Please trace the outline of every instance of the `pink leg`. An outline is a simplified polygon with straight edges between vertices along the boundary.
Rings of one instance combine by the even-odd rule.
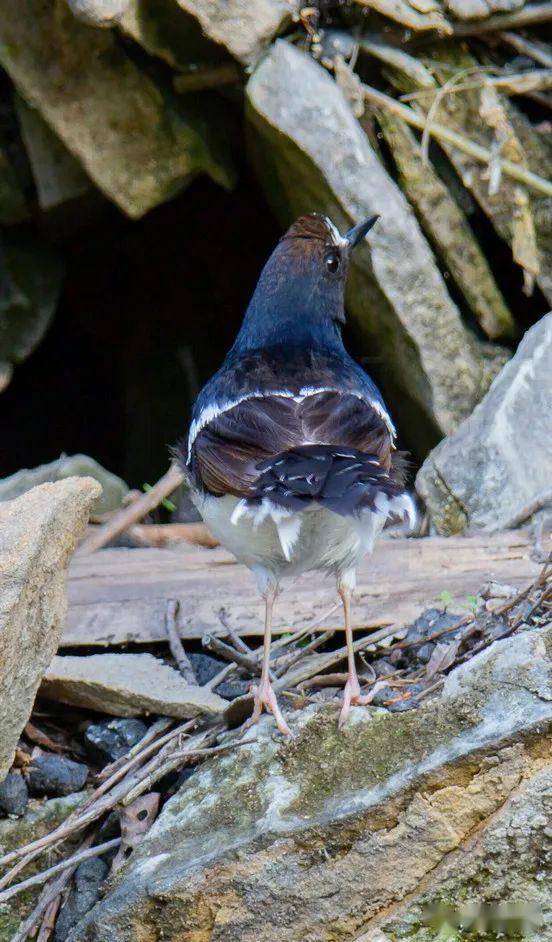
[[[372,689],[368,695],[361,695],[355,661],[353,643],[353,636],[350,613],[351,589],[341,582],[337,588],[343,604],[348,661],[348,677],[345,687],[342,707],[339,718],[339,728],[343,727],[349,715],[351,705],[365,705],[371,702],[376,690]]]
[[[260,683],[251,687],[254,697],[254,707],[252,715],[245,725],[248,728],[259,721],[264,706],[274,716],[278,730],[284,735],[290,735],[291,732],[282,714],[269,678],[269,666],[271,639],[273,607],[277,592],[276,588],[269,588],[265,597],[265,626],[262,669]]]

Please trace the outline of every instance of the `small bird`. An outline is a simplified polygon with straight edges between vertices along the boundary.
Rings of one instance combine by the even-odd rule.
[[[345,350],[340,330],[345,321],[344,291],[350,255],[380,217],[374,215],[341,235],[329,217],[312,213],[298,218],[278,243],[263,270],[236,339],[223,364],[197,396],[187,441],[178,446],[177,455],[191,486],[193,499],[210,530],[233,555],[253,572],[266,607],[261,683],[254,687],[254,708],[250,723],[258,721],[264,706],[273,715],[282,734],[290,734],[271,684],[269,666],[273,609],[282,578],[317,569],[334,574],[343,606],[349,669],[339,723],[345,723],[352,704],[365,704],[370,698],[362,695],[355,665],[350,605],[358,563],[372,548],[389,515],[408,516],[412,524],[415,513],[412,500],[405,490],[405,460],[394,448],[395,429],[381,395],[373,381]]]

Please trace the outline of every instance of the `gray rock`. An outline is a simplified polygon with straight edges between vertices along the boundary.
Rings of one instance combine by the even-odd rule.
[[[131,0],[124,15],[118,20],[118,28],[142,46],[147,52],[160,58],[179,71],[187,72],[191,69],[211,68],[214,64],[227,58],[225,49],[207,38],[198,20],[183,9],[173,0]]]
[[[75,871],[73,888],[57,919],[54,936],[55,942],[64,942],[71,930],[84,915],[92,908],[99,898],[102,885],[108,873],[109,867],[100,857],[82,862]]]
[[[0,224],[12,224],[20,222],[28,217],[28,209],[24,193],[17,178],[13,165],[0,136]]]
[[[43,754],[35,757],[27,770],[27,779],[30,793],[36,797],[63,797],[82,790],[88,777],[88,767],[84,764],[75,762],[61,755],[49,755]]]
[[[129,749],[142,739],[147,731],[147,725],[140,720],[129,718],[122,718],[94,723],[88,726],[84,735],[84,741],[91,755],[96,759],[104,763],[114,761],[127,753]]]
[[[104,28],[113,26],[125,12],[130,4],[131,0],[66,0],[71,11],[77,19],[88,25]]]
[[[0,267],[3,288],[0,292],[0,361],[15,364],[22,362],[36,347],[42,339],[51,322],[57,303],[61,286],[63,266],[56,252],[30,232],[10,229],[3,232],[0,244]]]
[[[125,482],[114,474],[108,471],[92,458],[82,454],[68,456],[62,455],[59,459],[32,469],[22,469],[10,476],[0,480],[0,502],[13,499],[20,496],[39,484],[63,480],[72,477],[86,477],[95,479],[101,486],[101,494],[93,504],[91,513],[99,515],[112,512],[119,509],[129,490]]]
[[[17,772],[9,772],[5,779],[0,785],[0,811],[6,815],[11,815],[20,816],[25,812],[29,798],[29,794],[26,782],[23,776]]]
[[[301,212],[326,211],[341,228],[374,213],[380,213],[381,219],[354,255],[348,283],[347,307],[354,331],[361,338],[365,354],[385,364],[385,371],[378,378],[399,420],[407,430],[415,421],[417,440],[412,443],[418,450],[431,445],[444,433],[450,433],[473,409],[490,383],[488,353],[496,348],[481,346],[463,324],[412,211],[401,191],[387,174],[338,86],[323,68],[291,44],[279,40],[254,72],[247,86],[247,113],[251,130],[251,149],[257,172],[270,201],[285,223]]]
[[[358,706],[343,731],[337,731],[337,707],[310,708],[288,716],[294,735],[290,742],[276,736],[271,719],[262,720],[257,741],[205,763],[167,804],[102,901],[73,929],[72,942],[130,942],[138,937],[177,941],[192,926],[194,933],[231,941],[290,942],[364,938],[362,933],[394,923],[392,938],[404,937],[397,926],[408,923],[411,899],[440,900],[440,886],[452,886],[450,902],[507,898],[488,894],[498,888],[511,891],[519,880],[523,899],[535,899],[552,913],[552,889],[544,874],[543,854],[551,821],[552,625],[497,642],[448,676],[442,696],[402,714]],[[464,858],[469,862],[469,886],[465,882]],[[552,940],[551,921],[542,939]],[[482,851],[492,849],[492,862]]]
[[[84,656],[58,656],[54,657],[42,681],[40,693],[47,698],[117,716],[133,716],[155,714],[186,718],[203,714],[220,715],[228,705],[226,700],[209,690],[186,682],[180,673],[150,654],[113,653]]]
[[[39,206],[43,211],[49,211],[64,203],[81,197],[92,189],[90,181],[82,167],[51,130],[42,118],[37,110],[28,106],[24,100],[16,96],[16,110],[22,136],[33,174]]]
[[[433,529],[442,534],[458,533],[470,529],[493,530],[518,525],[538,508],[538,496],[544,492],[550,493],[552,479],[552,312],[527,331],[514,357],[503,369],[482,402],[453,435],[443,441],[431,452],[417,476],[416,486],[430,513]]]
[[[15,18],[11,13],[11,0],[0,0],[0,61],[24,99],[38,110],[43,118],[102,192],[132,218],[140,217],[153,207],[173,197],[199,173],[205,172],[226,188],[232,185],[234,174],[229,162],[229,144],[225,133],[228,111],[216,96],[203,100],[200,115],[194,102],[172,97],[169,89],[159,86],[136,66],[109,30],[94,30],[78,22],[67,8],[40,0],[28,0]]]
[[[42,485],[15,500],[0,504],[0,636],[2,640],[2,655],[0,665],[0,782],[4,778],[12,763],[18,738],[29,717],[40,681],[58,646],[66,610],[65,580],[68,561],[85,528],[93,501],[99,496],[100,486],[90,478],[70,478],[65,481]]]
[[[274,37],[280,33],[293,17],[297,17],[302,5],[298,0],[176,0],[181,8],[198,19],[205,34],[214,41],[223,45],[242,64],[251,66],[256,62]]]

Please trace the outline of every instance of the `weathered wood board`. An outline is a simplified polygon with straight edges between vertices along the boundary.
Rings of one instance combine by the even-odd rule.
[[[224,607],[232,624],[246,636],[262,633],[262,607],[252,575],[221,548],[210,550],[183,545],[173,549],[107,549],[88,556],[76,557],[71,564],[68,583],[69,608],[61,646],[102,646],[131,643],[148,643],[165,640],[164,617],[168,598],[180,600],[179,627],[183,638],[199,638],[207,630],[221,630],[218,612]],[[415,539],[384,537],[372,555],[360,567],[356,602],[352,611],[356,628],[409,623],[425,608],[439,602],[444,591],[451,595],[450,609],[461,612],[467,610],[467,596],[477,593],[483,583],[490,579],[520,587],[531,581],[541,569],[530,557],[530,544],[526,530],[468,537]],[[326,614],[336,601],[334,581],[319,574],[306,574],[288,585],[278,601],[274,631],[294,630]],[[324,627],[341,625],[341,613],[337,609],[324,621]]]

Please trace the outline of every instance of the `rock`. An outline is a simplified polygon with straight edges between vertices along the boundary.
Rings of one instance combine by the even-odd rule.
[[[180,7],[187,12],[197,18],[205,34],[212,40],[223,45],[241,64],[249,66],[254,65],[274,37],[280,33],[293,17],[297,17],[302,5],[298,0],[176,0]]]
[[[161,814],[102,899],[73,930],[71,942],[130,942],[135,939],[218,938],[225,942],[357,939],[369,930],[393,928],[391,938],[430,939],[420,926],[423,903],[445,899],[452,904],[471,900],[531,900],[548,912],[552,909],[552,887],[545,875],[551,816],[552,625],[499,641],[447,676],[442,696],[402,714],[358,706],[343,731],[337,729],[338,707],[328,705],[288,715],[294,735],[288,742],[277,736],[270,717],[261,722],[257,741],[205,762],[179,793],[166,803]],[[549,922],[542,941],[552,940]],[[410,915],[414,897],[417,920]]]
[[[73,888],[57,919],[54,936],[55,942],[64,942],[71,930],[84,915],[89,911],[99,898],[102,885],[109,871],[108,865],[100,857],[85,861],[79,865],[75,871]]]
[[[473,409],[490,383],[489,346],[481,346],[464,326],[413,213],[401,191],[386,172],[340,90],[328,73],[308,56],[286,42],[277,41],[252,75],[247,87],[247,105],[253,160],[270,202],[285,223],[298,214],[315,210],[328,213],[341,228],[379,211],[381,219],[353,257],[347,292],[347,309],[364,354],[385,363],[385,371],[375,374],[403,429],[416,426],[416,438],[408,443],[419,452],[453,430]],[[313,102],[323,102],[323,113],[311,108]]]
[[[88,777],[88,767],[84,764],[75,762],[63,756],[42,754],[33,758],[27,772],[27,777],[29,789],[32,795],[36,797],[63,797],[82,790]]]
[[[82,454],[68,456],[62,455],[59,459],[32,469],[22,469],[10,476],[0,480],[0,502],[13,499],[20,496],[39,484],[62,480],[72,477],[86,477],[95,479],[101,486],[101,494],[93,503],[91,512],[98,515],[112,512],[120,508],[129,490],[125,482],[114,474],[108,471],[92,458]]]
[[[28,215],[28,210],[24,193],[21,187],[8,153],[0,136],[0,224],[4,225],[17,223],[26,219]]]
[[[39,205],[42,210],[48,211],[66,202],[79,198],[91,190],[91,182],[78,162],[49,128],[36,109],[29,107],[24,100],[16,96],[16,109],[22,136],[31,166]]]
[[[227,705],[226,701],[210,691],[195,685],[188,684],[177,671],[150,654],[113,653],[87,656],[55,656],[43,679],[40,690],[41,694],[47,698],[117,716],[129,716],[146,715],[151,713],[182,718],[192,717],[204,713],[215,715],[222,713]]]
[[[114,25],[126,11],[130,4],[131,0],[66,0],[71,11],[77,19],[89,25],[99,27],[110,27]]]
[[[203,32],[197,19],[183,10],[175,0],[131,0],[124,15],[118,20],[118,28],[142,46],[149,53],[162,59],[172,67],[185,73],[202,68],[211,68],[215,64],[228,58],[223,47],[209,40]]]
[[[208,683],[227,663],[202,652],[191,652],[189,656],[198,684],[202,686]],[[242,680],[238,678],[233,679],[231,678],[218,685],[216,689],[216,693],[225,699],[230,700],[243,695],[248,691],[251,685],[251,680]]]
[[[103,763],[108,763],[114,761],[124,755],[138,742],[142,739],[147,731],[147,725],[139,720],[122,718],[94,723],[88,726],[84,735],[85,744],[93,757]]]
[[[132,218],[140,217],[153,207],[171,198],[202,171],[227,188],[232,184],[234,175],[229,163],[226,124],[228,109],[215,97],[202,98],[201,115],[197,109],[197,102],[175,98],[138,68],[109,30],[96,30],[77,21],[68,10],[51,0],[28,0],[17,17],[10,16],[11,0],[0,0],[0,62],[13,80],[21,96],[37,110],[103,193]]]
[[[5,779],[0,785],[0,812],[6,815],[11,815],[20,816],[25,812],[29,798],[27,785],[22,775],[17,772],[9,772]]]
[[[68,816],[86,797],[86,792],[61,798],[50,799],[46,801],[31,799],[24,815],[19,818],[0,819],[0,846],[5,853],[44,836],[64,821]],[[22,920],[27,916],[34,906],[42,888],[38,887],[0,905],[0,942],[11,942],[17,931]],[[44,868],[44,857],[40,856],[26,866],[25,876],[28,876]]]
[[[0,269],[2,280],[2,289],[0,293],[0,361],[15,364],[22,362],[36,347],[42,339],[51,321],[58,301],[63,271],[61,260],[55,251],[29,231],[13,230],[3,231],[0,243]]]
[[[433,529],[442,534],[460,533],[469,529],[493,530],[518,525],[538,509],[534,502],[542,492],[550,491],[552,459],[552,313],[549,313],[526,333],[514,357],[503,369],[482,402],[454,435],[440,443],[429,455],[417,476],[416,487],[430,514]]]
[[[92,503],[100,494],[100,486],[90,478],[70,478],[65,481],[42,485],[15,500],[0,504],[0,635],[2,639],[2,657],[0,664],[0,782],[11,766],[18,738],[30,715],[38,685],[58,646],[66,610],[65,584],[66,568],[70,557],[85,528]]]

